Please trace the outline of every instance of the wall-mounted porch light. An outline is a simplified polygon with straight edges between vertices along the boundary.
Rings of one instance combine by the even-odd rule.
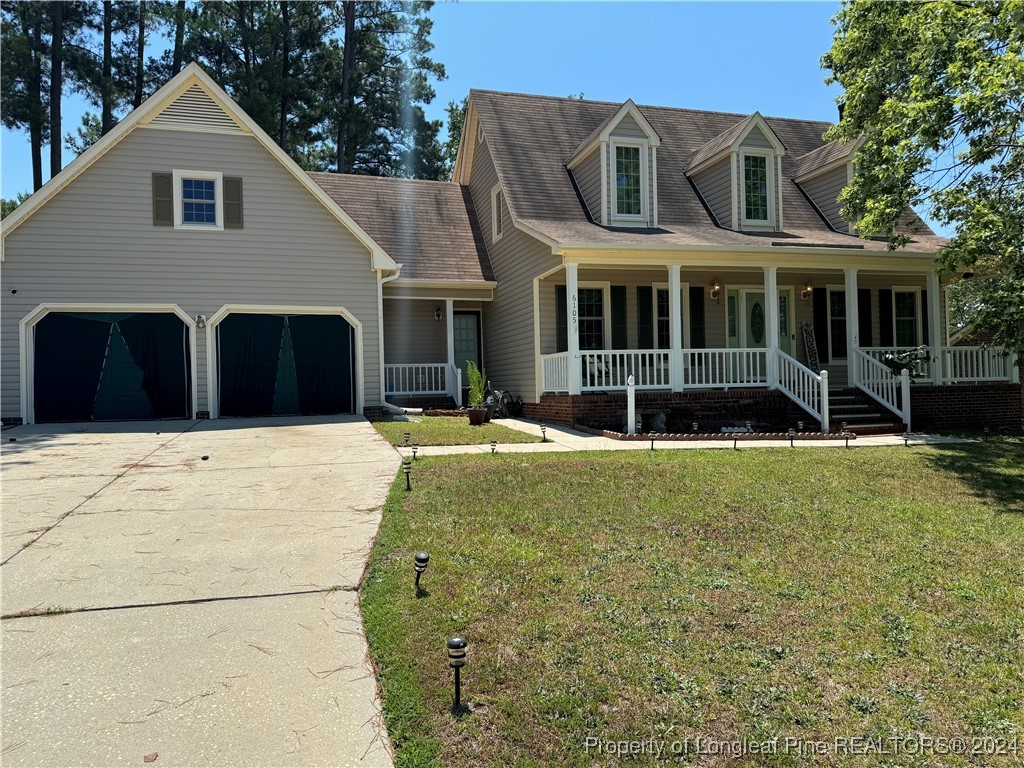
[[[810,299],[813,294],[814,285],[812,281],[809,277],[802,289],[800,296],[802,300],[806,302]]]
[[[716,276],[711,283],[709,293],[710,293],[710,297],[718,303],[720,303],[720,295],[722,287],[719,279]]]
[[[443,316],[442,308],[439,305],[435,310],[434,316],[436,321],[441,321]]]

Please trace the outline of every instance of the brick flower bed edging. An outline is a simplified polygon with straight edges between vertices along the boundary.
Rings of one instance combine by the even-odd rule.
[[[632,435],[611,430],[597,430],[577,425],[575,429],[617,440],[628,441],[672,440],[677,441],[723,441],[736,440],[743,441],[788,440],[791,436],[787,433],[708,433],[704,434],[682,433],[640,433]],[[793,442],[808,440],[844,440],[847,436],[841,433],[831,433],[827,434],[802,432],[793,434]],[[856,435],[850,432],[849,439],[856,439]]]

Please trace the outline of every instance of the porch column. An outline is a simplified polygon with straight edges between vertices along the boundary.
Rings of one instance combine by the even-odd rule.
[[[569,380],[569,395],[580,395],[582,383],[581,359],[579,346],[578,299],[578,263],[566,263],[567,336]]]
[[[924,321],[928,323],[929,337],[929,343],[933,360],[931,371],[933,384],[941,384],[945,379],[947,374],[945,370],[945,357],[943,349],[945,342],[945,334],[942,328],[942,309],[945,299],[942,291],[938,272],[934,271],[927,274],[928,316]]]
[[[669,368],[669,382],[673,392],[681,392],[683,388],[683,370],[681,308],[681,267],[678,263],[668,266],[668,272],[670,339]]]
[[[445,307],[447,346],[447,357],[448,369],[446,373],[447,388],[450,394],[458,403],[460,393],[456,391],[457,387],[457,377],[455,371],[454,330],[453,307],[454,303],[454,299],[445,299]]]
[[[848,385],[856,387],[857,367],[854,352],[858,347],[859,341],[859,311],[857,269],[851,268],[844,269],[846,320],[847,366]]]
[[[768,384],[769,388],[776,388],[778,381],[778,368],[776,356],[779,345],[779,331],[780,325],[776,266],[763,266],[764,274],[765,306],[767,310],[766,325],[765,331],[766,335],[767,359],[766,363]]]

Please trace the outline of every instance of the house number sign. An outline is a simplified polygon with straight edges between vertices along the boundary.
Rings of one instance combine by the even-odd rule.
[[[573,293],[571,297],[571,303],[572,307],[571,312],[571,328],[573,336],[578,336],[578,317],[577,298],[577,294]]]

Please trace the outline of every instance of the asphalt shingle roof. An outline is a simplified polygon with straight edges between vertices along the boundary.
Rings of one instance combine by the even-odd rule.
[[[403,279],[462,281],[494,280],[468,189],[454,183],[314,172],[310,176],[397,262],[403,265],[401,273]]]
[[[695,153],[708,143],[741,129],[750,115],[637,105],[662,140],[658,152],[658,230],[616,229],[589,222],[563,162],[621,106],[617,103],[477,90],[471,94],[514,218],[556,241],[632,245],[640,243],[670,246],[760,246],[773,244],[867,248],[871,245],[856,236],[833,231],[793,180],[796,159],[824,146],[822,135],[831,126],[828,122],[765,117],[767,124],[786,148],[781,184],[785,233],[740,233],[716,227],[686,175]],[[933,234],[916,215],[908,215],[916,231],[905,252],[935,252],[946,240]]]
[[[795,159],[793,170],[793,177],[800,177],[812,171],[846,157],[852,153],[855,147],[855,142],[845,142],[833,141]]]

